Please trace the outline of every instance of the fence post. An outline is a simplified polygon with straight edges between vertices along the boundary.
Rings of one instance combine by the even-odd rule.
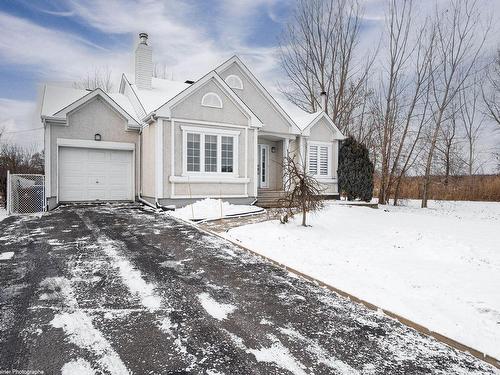
[[[11,206],[10,208],[11,203],[11,199],[10,195],[11,193],[10,178],[10,170],[7,170],[7,181],[6,198],[7,205],[6,206],[7,210],[7,214],[10,215],[11,213]]]

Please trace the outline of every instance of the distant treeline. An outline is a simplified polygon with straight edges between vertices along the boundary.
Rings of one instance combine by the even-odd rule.
[[[482,201],[500,201],[500,175],[474,175],[470,176],[450,176],[446,184],[444,176],[432,176],[432,187],[429,193],[429,199],[442,200],[459,200]],[[421,199],[423,192],[424,178],[420,176],[414,177],[403,177],[401,184],[399,194],[399,199]],[[374,197],[378,192],[380,178],[375,178],[375,188]]]

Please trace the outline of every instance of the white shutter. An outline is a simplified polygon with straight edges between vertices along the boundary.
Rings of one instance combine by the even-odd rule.
[[[309,173],[313,175],[317,175],[318,171],[318,146],[314,145],[310,145],[309,148]]]
[[[320,146],[319,161],[320,175],[323,176],[328,176],[329,174],[329,147],[327,146]]]

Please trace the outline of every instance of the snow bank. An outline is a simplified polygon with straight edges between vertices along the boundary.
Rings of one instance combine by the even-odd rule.
[[[222,304],[216,301],[207,293],[202,293],[197,296],[202,306],[207,312],[210,315],[216,319],[221,321],[227,318],[227,316],[236,310],[236,306],[229,304]]]
[[[208,199],[201,200],[189,205],[171,212],[171,215],[182,219],[195,221],[219,219],[221,218],[249,214],[265,211],[260,207],[249,205],[236,205],[222,200],[206,198]]]
[[[309,217],[310,228],[300,227],[301,214],[285,226],[276,221],[269,221],[231,229],[227,235],[258,252],[365,300],[392,311],[467,345],[500,359],[500,295],[497,288],[500,283],[500,203],[470,202],[431,202],[429,209],[419,209],[417,201],[408,201],[404,207],[381,206],[377,209],[339,205],[328,205],[320,212]]]

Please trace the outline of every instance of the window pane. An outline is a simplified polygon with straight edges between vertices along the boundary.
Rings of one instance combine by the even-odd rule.
[[[217,172],[217,136],[213,135],[205,135],[205,172]]]
[[[200,172],[200,134],[187,133],[187,171],[194,172]]]
[[[313,175],[317,175],[318,173],[318,146],[312,145],[310,146],[309,147],[309,173]]]
[[[226,172],[233,173],[233,147],[234,137],[221,136],[221,171]]]
[[[320,158],[319,156],[320,162],[320,175],[325,176],[329,175],[328,170],[329,172],[328,146],[321,146],[320,149]]]

